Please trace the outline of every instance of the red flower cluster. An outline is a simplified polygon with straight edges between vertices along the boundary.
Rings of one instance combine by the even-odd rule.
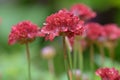
[[[109,40],[115,40],[119,38],[120,36],[120,31],[119,27],[115,24],[106,24],[105,26],[104,24],[106,34],[106,38]]]
[[[92,11],[89,7],[83,4],[76,4],[71,7],[71,11],[74,15],[78,16],[84,20],[87,20],[95,17],[96,15],[96,13]]]
[[[56,36],[60,36],[60,35],[64,36],[68,36],[71,37],[75,35],[79,35],[82,34],[82,33],[84,30],[83,24],[84,22],[80,20],[77,16],[75,16],[70,12],[66,10],[60,10],[60,11],[47,17],[46,21],[44,25],[41,30],[40,34],[38,35],[45,37],[47,41],[49,38],[49,40],[53,40]]]
[[[120,80],[120,75],[118,71],[119,70],[117,70],[114,68],[101,68],[96,71],[96,75],[100,76],[102,79],[103,80]]]
[[[87,27],[86,33],[86,37],[91,40],[99,40],[105,37],[105,35],[106,35],[103,27],[101,27],[103,26],[98,23],[89,23],[87,24],[86,25],[86,29]]]
[[[11,45],[17,42],[23,44],[27,42],[32,42],[36,37],[38,32],[38,28],[37,25],[34,24],[29,21],[25,21],[21,22],[13,26],[11,32],[9,36],[9,41],[7,42]]]

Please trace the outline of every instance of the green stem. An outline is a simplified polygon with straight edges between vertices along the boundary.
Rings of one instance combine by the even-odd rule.
[[[70,46],[69,40],[66,38],[68,37],[65,38],[66,42],[68,54],[68,58],[71,71],[72,69],[72,59]]]
[[[91,70],[94,70],[94,52],[93,45],[91,43],[90,50],[90,60],[91,62],[90,61]]]
[[[79,68],[82,73],[83,69],[83,56],[81,44],[79,44],[79,49],[78,47],[79,53]]]
[[[101,43],[100,45],[99,43],[99,47],[101,56],[101,65],[104,66],[105,55],[104,54],[104,48]]]
[[[90,47],[90,66],[92,71],[91,74],[91,80],[94,80],[94,51],[93,44],[91,44]]]
[[[77,40],[75,38],[74,43],[74,47],[73,60],[73,66],[75,70],[77,67],[77,53],[79,52],[77,50],[78,46],[77,48],[78,43],[77,45]]]
[[[68,55],[70,67],[71,71],[72,69],[72,60],[71,53],[72,52],[68,51]]]
[[[28,64],[28,80],[31,80],[31,64],[30,57],[29,46],[27,42],[26,45],[26,51]]]
[[[65,69],[67,73],[68,80],[70,80],[69,69],[68,70],[67,58],[67,53],[65,41],[65,36],[63,36],[63,45],[64,57],[64,63]]]
[[[111,47],[110,49],[109,47],[109,51],[110,57],[113,63],[115,57],[114,52],[114,47]]]
[[[49,59],[48,62],[48,64],[49,72],[54,75],[54,68],[53,59]]]

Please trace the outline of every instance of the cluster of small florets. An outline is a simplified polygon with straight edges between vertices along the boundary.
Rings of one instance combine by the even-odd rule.
[[[65,10],[60,10],[54,14],[51,15],[47,17],[45,22],[42,28],[40,29],[34,24],[29,21],[24,21],[17,24],[12,27],[12,30],[9,36],[9,44],[14,44],[16,42],[23,43],[21,44],[28,42],[32,42],[35,38],[39,36],[40,37],[45,37],[46,40],[52,40],[57,36],[66,36],[70,38],[70,39],[74,39],[73,37],[77,35],[82,36],[84,35],[87,39],[92,40],[117,40],[120,36],[120,30],[116,24],[110,24],[102,25],[98,23],[90,22],[92,23],[85,23],[84,25],[85,20],[87,20],[95,17],[96,15],[96,13],[90,9],[90,8],[83,4],[77,4],[73,6],[72,6],[70,10],[63,9]]]
[[[83,4],[76,4],[72,6],[70,11],[76,16],[80,17],[81,19],[86,20],[96,17],[96,13],[93,11],[92,10],[92,9],[87,6]]]
[[[98,23],[92,23],[94,22],[90,23],[87,23],[86,25],[87,29],[86,34],[86,38],[91,39],[89,40],[94,40],[95,42],[95,40],[99,41],[108,40],[116,40],[120,38],[120,28],[115,24],[110,24],[102,25]]]
[[[100,76],[102,80],[120,80],[120,75],[119,71],[114,68],[100,68],[96,71],[96,75]]]
[[[9,41],[7,42],[11,45],[17,42],[23,44],[29,42],[31,42],[37,37],[38,29],[37,25],[36,25],[29,21],[24,21],[22,22],[21,22],[13,26],[11,32],[9,36]]]
[[[70,10],[60,10],[54,14],[51,15],[46,18],[46,21],[41,29],[38,29],[36,25],[31,23],[32,22],[25,21],[21,22],[16,25],[12,27],[12,30],[9,36],[9,44],[14,44],[16,42],[23,43],[24,45],[24,43],[33,41],[37,36],[36,35],[40,36],[41,37],[45,37],[47,41],[48,40],[52,40],[57,36],[63,36],[74,37],[76,35],[81,35],[83,34],[85,30],[84,28],[84,24],[83,17],[85,20],[88,19],[95,17],[96,13],[94,12],[88,7],[82,4],[76,4],[78,5],[74,5]],[[77,14],[79,15],[76,15]]]
[[[75,16],[70,12],[66,10],[60,10],[60,11],[56,13],[51,15],[48,17],[47,18],[45,24],[41,30],[41,32],[40,36],[42,36],[46,37],[47,41],[49,38],[49,40],[53,40],[56,36],[74,36],[75,34],[78,35],[82,34],[82,33],[84,29],[83,30],[83,25],[84,21],[80,20],[77,16]]]

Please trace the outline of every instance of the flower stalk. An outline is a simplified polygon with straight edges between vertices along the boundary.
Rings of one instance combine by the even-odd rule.
[[[26,45],[26,51],[28,64],[28,80],[31,80],[31,64],[30,57],[29,46],[27,42]]]
[[[67,58],[67,50],[65,40],[65,36],[63,36],[63,45],[64,57],[64,64],[66,72],[67,72],[68,80],[71,80],[69,70]]]
[[[54,68],[53,59],[49,59],[51,60],[48,60],[48,64],[49,72],[54,75]]]
[[[82,72],[83,70],[83,56],[81,44],[80,44],[78,49],[79,55],[79,68]]]
[[[104,66],[105,57],[104,48],[103,44],[99,43],[98,46],[100,51],[101,59],[101,65]]]

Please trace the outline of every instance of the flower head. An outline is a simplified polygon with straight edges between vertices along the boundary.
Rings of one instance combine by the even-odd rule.
[[[42,57],[45,59],[52,59],[55,55],[56,53],[55,48],[51,46],[46,46],[48,47],[44,47],[41,52],[42,53]]]
[[[116,24],[106,24],[105,26],[104,24],[106,35],[108,40],[115,40],[119,38],[120,36],[120,30]]]
[[[91,10],[92,9],[87,6],[83,4],[76,4],[71,7],[71,11],[74,15],[78,16],[83,19],[86,20],[93,18],[96,16],[96,13]]]
[[[118,71],[119,70],[117,70],[114,68],[100,68],[96,71],[96,75],[100,76],[102,79],[103,80],[120,80],[120,75]]]
[[[86,34],[87,38],[91,40],[100,40],[106,36],[104,29],[105,28],[101,27],[103,26],[97,23],[90,23],[86,24],[86,29],[87,27]]]
[[[82,33],[84,29],[83,26],[83,21],[82,21],[76,16],[75,16],[71,13],[66,10],[60,10],[60,11],[47,17],[45,24],[41,30],[41,32],[40,36],[42,36],[46,38],[47,40],[50,39],[48,40],[52,40],[57,36],[62,36],[60,35],[64,36],[68,36],[70,37],[76,35],[74,34],[78,35]]]
[[[12,27],[11,34],[10,32],[8,43],[11,45],[17,42],[23,44],[28,42],[32,42],[36,37],[37,35],[38,29],[37,25],[34,24],[29,21],[22,21],[24,22],[20,22]]]

